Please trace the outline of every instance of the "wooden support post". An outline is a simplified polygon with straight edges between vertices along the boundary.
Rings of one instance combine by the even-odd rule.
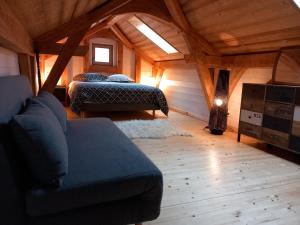
[[[220,55],[209,42],[195,32],[189,23],[184,13],[181,8],[180,4],[178,0],[164,0],[165,3],[173,19],[175,24],[184,32],[184,37],[190,52],[192,59],[196,64],[197,69],[200,81],[201,82],[203,91],[206,98],[207,104],[209,109],[211,108],[214,90],[214,86],[211,77],[210,72],[204,60],[206,53],[213,55]]]
[[[140,83],[141,79],[141,58],[140,56],[136,54],[135,57],[135,81],[136,83]]]
[[[40,61],[40,55],[37,51],[36,53],[36,57],[37,67],[38,84],[39,89],[41,89],[42,86],[41,81],[41,76]]]
[[[232,94],[234,90],[234,89],[245,72],[247,68],[245,67],[237,67],[232,69],[230,74],[229,89],[229,93],[228,95],[229,99]]]
[[[119,40],[117,43],[117,49],[118,53],[117,58],[118,59],[117,62],[117,69],[118,73],[123,73],[123,45]]]
[[[51,70],[49,75],[42,88],[42,90],[48,91],[49,92],[53,92],[58,81],[59,81],[60,77],[69,61],[71,58],[75,50],[84,36],[87,31],[88,31],[89,27],[90,26],[86,26],[86,27],[81,28],[77,33],[70,37],[69,37],[55,63],[52,69]]]
[[[36,81],[35,70],[34,61],[34,57],[26,54],[18,54],[18,58],[19,64],[20,74],[27,76],[28,80],[29,80],[34,94],[36,94]]]

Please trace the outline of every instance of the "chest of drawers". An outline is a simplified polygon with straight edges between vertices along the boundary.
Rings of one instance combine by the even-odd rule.
[[[247,84],[244,84],[243,87],[240,116],[238,136],[238,140],[240,140],[241,134],[253,137],[262,140],[267,143],[300,154],[300,87],[295,86],[279,85]]]

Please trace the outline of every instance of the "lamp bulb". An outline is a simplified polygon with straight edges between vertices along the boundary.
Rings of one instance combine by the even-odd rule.
[[[223,105],[223,100],[219,98],[218,98],[216,99],[215,100],[215,104],[219,107]]]

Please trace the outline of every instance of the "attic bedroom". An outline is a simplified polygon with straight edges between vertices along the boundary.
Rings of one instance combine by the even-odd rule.
[[[189,224],[198,225],[300,225],[300,0],[226,0],[25,0],[1,0],[0,9],[0,225],[185,225]]]

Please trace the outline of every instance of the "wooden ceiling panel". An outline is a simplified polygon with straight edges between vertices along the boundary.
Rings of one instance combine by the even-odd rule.
[[[44,33],[57,27],[62,24],[67,22],[74,18],[84,14],[102,4],[108,0],[25,0],[5,0],[19,20],[24,26],[28,31],[32,38],[34,38]]]
[[[300,10],[293,4],[292,0],[273,0],[271,1],[257,0],[250,1],[246,0],[228,0],[224,1],[218,0],[180,0],[183,9],[190,23],[194,29],[211,43],[223,54],[230,54],[254,52],[269,50],[276,50],[283,47],[299,44],[300,40]]]

